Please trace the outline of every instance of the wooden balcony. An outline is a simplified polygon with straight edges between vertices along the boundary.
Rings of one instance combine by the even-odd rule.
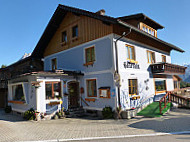
[[[155,74],[161,74],[176,75],[185,74],[186,67],[173,64],[167,63],[155,63],[150,65],[152,73]]]

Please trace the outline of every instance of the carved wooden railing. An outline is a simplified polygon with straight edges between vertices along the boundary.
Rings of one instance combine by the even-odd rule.
[[[154,73],[166,73],[171,74],[169,73],[174,74],[185,74],[185,71],[186,67],[173,64],[167,63],[154,63],[156,64],[151,64],[150,66],[153,74]]]
[[[174,94],[172,93],[170,96],[172,102],[174,102],[183,107],[190,108],[190,98],[184,97],[180,95]]]
[[[167,92],[165,96],[160,99],[159,104],[160,114],[162,114],[162,111],[166,108],[167,104],[171,102],[171,95],[170,97],[171,93],[172,92]],[[162,107],[162,103],[164,102],[164,107]]]

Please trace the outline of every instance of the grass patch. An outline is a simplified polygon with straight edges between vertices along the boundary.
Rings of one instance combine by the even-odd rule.
[[[153,102],[153,103],[149,105],[138,113],[137,114],[138,116],[153,117],[161,117],[163,113],[164,115],[165,111],[166,113],[168,109],[170,109],[172,104],[170,103],[168,103],[166,107],[162,112],[162,114],[160,114],[159,106],[159,102]],[[162,107],[164,107],[164,103],[162,103]]]

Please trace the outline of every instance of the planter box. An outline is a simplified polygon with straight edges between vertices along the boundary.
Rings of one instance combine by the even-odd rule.
[[[137,110],[135,109],[133,110],[126,110],[121,112],[121,115],[122,119],[130,119],[136,116],[137,112]]]

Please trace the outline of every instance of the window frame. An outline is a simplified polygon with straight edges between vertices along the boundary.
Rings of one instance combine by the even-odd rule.
[[[12,92],[12,101],[15,102],[21,102],[26,103],[26,97],[24,88],[23,84],[15,84],[11,86]],[[15,100],[16,92],[16,88],[15,89],[15,90],[14,92],[14,87],[16,87],[16,86],[22,86],[22,91],[24,99],[25,100]]]
[[[127,60],[134,61],[136,61],[135,48],[135,47],[127,44],[125,45],[127,49]],[[133,52],[132,55],[132,60],[130,56],[130,54],[131,56],[130,49],[129,48],[133,49],[131,51]]]
[[[155,52],[148,50],[147,51],[147,59],[148,63],[152,64],[157,62],[156,61]],[[151,61],[149,61],[149,53],[151,56]],[[151,55],[154,55],[154,63],[153,60],[153,56]]]
[[[99,88],[99,98],[110,98],[110,88]],[[106,96],[102,96],[101,93],[102,95],[102,91],[106,91]]]
[[[52,58],[51,61],[51,70],[53,71],[57,70],[57,58]],[[52,60],[55,60],[55,69],[53,69],[53,65],[54,61]]]
[[[165,79],[156,78],[154,79],[155,91],[155,95],[163,93],[166,93],[167,89],[167,80]],[[156,81],[164,81],[165,85],[164,83],[165,87],[164,85],[165,89],[166,90],[163,90],[157,91],[156,86]]]
[[[85,62],[84,66],[86,66],[94,64],[94,63],[96,60],[95,47],[96,46],[92,46],[84,49],[86,50],[84,51],[85,53]],[[88,61],[87,63],[87,50],[90,50],[90,55],[91,61]],[[94,61],[92,58],[92,48],[94,51]]]
[[[61,42],[66,44],[68,40],[67,37],[67,31],[66,30],[62,32],[61,35]],[[64,35],[64,33],[65,33],[65,34]]]
[[[165,63],[166,63],[166,56],[164,55],[162,55],[162,62]]]
[[[79,33],[78,29],[78,25],[76,25],[72,27],[72,38],[78,38]]]
[[[138,95],[138,79],[128,79],[128,83],[129,95],[130,96]],[[134,93],[130,94],[130,92],[133,92],[133,89],[135,86],[136,94]],[[133,83],[133,80],[137,81],[136,82],[136,87]],[[132,86],[130,86],[131,83]]]
[[[155,37],[157,37],[157,30],[156,30],[153,28],[149,26],[144,23],[140,22],[140,29],[145,32]],[[154,36],[152,33],[152,32],[154,32]],[[151,32],[150,34],[149,32],[150,30]],[[145,27],[145,28],[144,29],[144,27]],[[146,29],[147,29],[147,30],[146,31]]]
[[[97,98],[98,94],[97,85],[97,79],[86,79],[86,87],[87,93],[87,97],[92,98]],[[96,89],[96,95],[90,96],[89,95],[88,81],[95,81],[96,86],[95,91]],[[94,88],[93,89],[94,91]]]
[[[62,94],[61,85],[61,81],[48,81],[46,82],[45,83],[45,96],[46,100],[51,100],[52,99],[56,98],[54,94],[55,90],[54,89],[54,84],[58,83],[59,85],[59,93],[60,93],[58,97],[61,97],[62,99]],[[46,92],[46,84],[51,84],[51,89],[52,93],[50,99],[49,98],[47,99]]]

